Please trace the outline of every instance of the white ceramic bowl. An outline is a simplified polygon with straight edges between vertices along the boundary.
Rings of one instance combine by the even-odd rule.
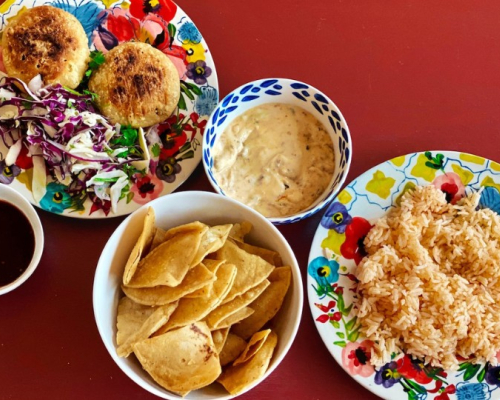
[[[333,199],[343,185],[350,167],[352,155],[352,142],[347,124],[338,107],[323,93],[317,89],[305,83],[293,80],[280,78],[271,78],[251,82],[236,89],[225,97],[218,105],[211,115],[206,126],[203,142],[203,164],[209,181],[218,193],[225,195],[223,191],[218,184],[212,172],[213,164],[212,149],[218,138],[233,119],[242,114],[249,109],[266,103],[283,103],[298,106],[309,112],[321,122],[331,137],[334,145],[335,155],[335,172],[327,188],[323,193],[309,208],[291,216],[268,219],[275,224],[286,224],[296,222],[312,215],[320,210]]]
[[[168,399],[180,399],[183,398],[162,388],[144,370],[133,355],[126,358],[119,358],[116,353],[116,315],[119,298],[123,295],[120,287],[124,267],[128,257],[141,232],[143,221],[148,207],[154,207],[157,225],[165,229],[182,224],[198,220],[208,224],[236,223],[245,220],[249,221],[254,227],[248,238],[251,243],[275,250],[282,256],[284,264],[291,266],[293,280],[279,314],[275,317],[274,324],[279,340],[268,370],[262,379],[255,383],[252,388],[272,373],[287,353],[296,335],[300,323],[303,301],[303,296],[301,274],[294,253],[281,233],[262,215],[238,202],[223,196],[207,192],[188,191],[173,194],[159,198],[142,207],[125,219],[111,236],[102,253],[98,263],[95,275],[93,293],[94,314],[100,335],[110,355],[124,373],[143,388],[160,397]],[[215,384],[190,393],[184,399],[229,399],[235,397],[228,394],[220,384]]]
[[[34,232],[35,245],[33,255],[30,263],[26,270],[14,281],[4,286],[0,286],[0,295],[5,294],[17,288],[31,276],[37,267],[42,256],[44,245],[44,234],[41,222],[33,206],[20,194],[5,184],[0,184],[0,201],[4,201],[11,204],[20,210],[27,218]]]

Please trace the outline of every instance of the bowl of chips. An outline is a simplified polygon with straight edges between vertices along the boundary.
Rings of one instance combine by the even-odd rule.
[[[300,321],[303,301],[301,274],[294,253],[284,237],[265,217],[241,203],[214,193],[189,191],[158,198],[139,209],[122,222],[109,239],[100,257],[94,278],[93,299],[94,313],[100,335],[110,355],[126,375],[149,392],[166,399],[230,399],[250,390],[272,373],[286,355],[296,335]]]

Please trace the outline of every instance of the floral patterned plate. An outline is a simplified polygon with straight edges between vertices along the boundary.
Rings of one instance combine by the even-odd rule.
[[[167,55],[177,68],[181,79],[181,96],[176,111],[165,122],[155,126],[146,137],[151,158],[147,175],[137,174],[123,192],[115,213],[111,211],[109,202],[100,200],[84,191],[68,193],[68,187],[56,182],[47,183],[46,193],[38,205],[31,192],[32,161],[22,153],[14,165],[7,167],[5,163],[6,147],[0,139],[0,183],[8,184],[26,197],[29,201],[45,210],[67,216],[81,218],[100,218],[128,214],[153,199],[170,193],[189,177],[201,160],[202,152],[201,139],[209,116],[218,103],[218,83],[213,59],[200,32],[186,14],[170,0],[7,0],[0,7],[0,29],[4,28],[11,18],[27,9],[45,4],[50,4],[71,13],[81,22],[88,37],[90,47],[105,53],[120,43],[132,40],[150,43]],[[0,62],[0,70],[4,64]]]
[[[450,399],[469,400],[500,399],[500,366],[496,367],[486,364],[461,363],[459,371],[447,371],[429,366],[406,355],[396,358],[377,370],[369,363],[371,342],[362,337],[359,324],[354,312],[357,300],[355,289],[356,279],[353,273],[356,264],[361,261],[363,252],[360,244],[374,222],[383,215],[396,203],[404,192],[418,185],[434,185],[444,191],[449,201],[484,186],[480,202],[481,206],[490,208],[500,214],[500,164],[474,155],[445,151],[432,151],[406,155],[392,159],[371,169],[356,179],[344,189],[330,205],[323,217],[313,240],[308,267],[307,291],[312,314],[321,337],[329,351],[346,372],[366,388],[382,398],[403,400],[428,399],[445,400]]]

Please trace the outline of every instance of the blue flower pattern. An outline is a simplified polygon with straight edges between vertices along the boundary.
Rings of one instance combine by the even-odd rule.
[[[319,285],[324,286],[329,286],[338,281],[339,277],[339,265],[337,261],[333,260],[329,260],[324,257],[317,257],[310,263],[308,267],[308,271],[309,275],[313,277]]]
[[[329,207],[324,215],[321,220],[321,225],[327,229],[332,229],[341,234],[345,233],[345,230],[352,220],[352,218],[349,214],[345,206],[338,202],[333,202]]]

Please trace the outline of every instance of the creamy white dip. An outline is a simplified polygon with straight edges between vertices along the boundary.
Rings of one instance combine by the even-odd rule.
[[[267,217],[279,217],[288,216],[309,208],[326,189],[332,178],[334,170],[334,152],[332,140],[325,128],[312,114],[299,107],[287,104],[272,103],[258,106],[248,110],[230,123],[217,140],[213,148],[214,166],[213,172],[217,182],[226,195],[248,205]]]

